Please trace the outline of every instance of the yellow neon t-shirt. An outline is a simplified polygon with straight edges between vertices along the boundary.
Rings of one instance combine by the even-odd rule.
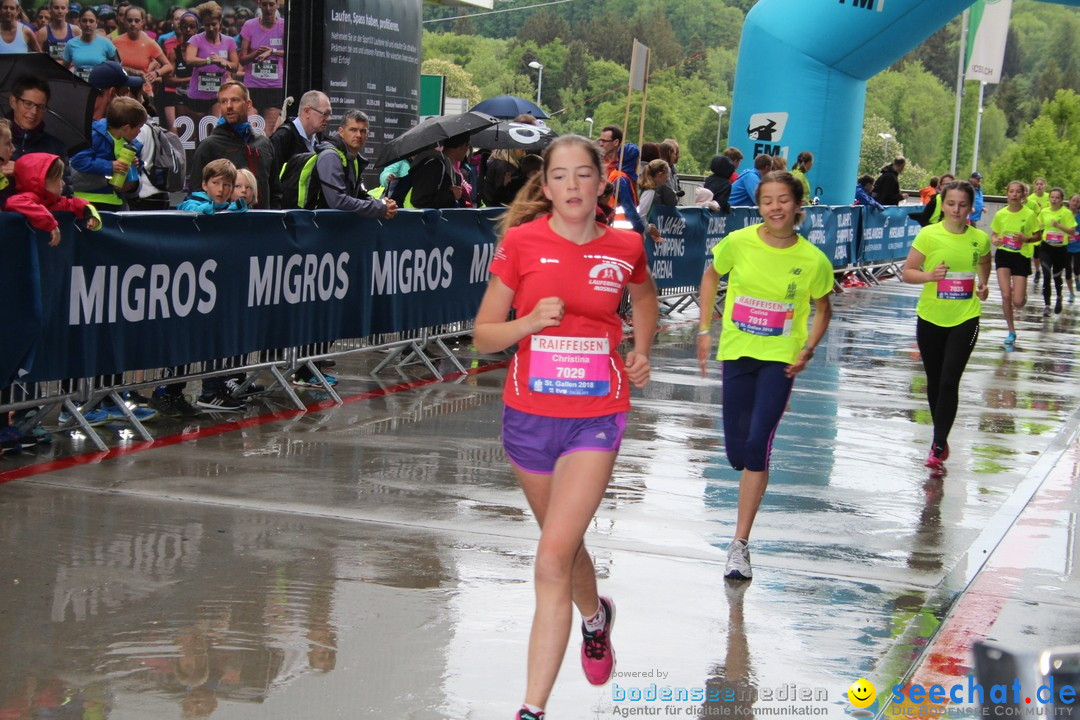
[[[978,282],[978,266],[980,258],[989,254],[991,246],[988,235],[983,231],[968,225],[963,234],[950,233],[942,223],[922,228],[914,241],[913,248],[925,256],[922,270],[931,271],[943,262],[949,267],[946,280],[925,283],[916,308],[918,317],[941,327],[952,327],[981,315],[981,302],[975,294]]]
[[[1041,211],[1049,206],[1049,194],[1044,192],[1043,195],[1039,196],[1033,193],[1029,195],[1026,201],[1025,206],[1032,210],[1037,216],[1041,213]]]
[[[792,247],[778,249],[766,244],[758,235],[759,223],[733,232],[713,248],[713,267],[719,275],[729,274],[717,359],[723,361],[745,357],[793,364],[806,342],[811,300],[827,296],[833,288],[833,269],[826,255],[801,235]]]
[[[1018,212],[1012,212],[1007,207],[996,213],[990,229],[1000,238],[1013,235],[1019,233],[1031,237],[1041,229],[1036,214],[1026,206],[1022,206]],[[999,246],[1001,249],[1012,252],[1018,252],[1024,257],[1031,258],[1034,254],[1035,243],[1029,242],[1024,243],[1020,249],[1010,247],[1007,240],[1005,245]]]
[[[1048,245],[1056,247],[1062,247],[1068,244],[1071,232],[1063,232],[1052,225],[1055,221],[1072,231],[1076,226],[1076,221],[1070,210],[1064,204],[1056,211],[1046,207],[1040,214],[1038,220],[1043,233],[1043,241]]]

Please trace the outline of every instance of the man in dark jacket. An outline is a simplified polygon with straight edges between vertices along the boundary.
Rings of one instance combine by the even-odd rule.
[[[350,110],[344,113],[338,133],[322,146],[316,164],[321,193],[317,207],[349,211],[365,217],[392,219],[398,210],[395,201],[388,198],[384,200],[372,198],[364,187],[362,173],[368,163],[360,154],[368,138],[370,120],[366,114],[358,110]]]
[[[259,202],[256,207],[263,209],[274,206],[269,198],[280,197],[279,179],[272,174],[274,158],[272,146],[268,138],[254,130],[248,121],[251,103],[247,88],[240,82],[230,81],[223,84],[218,92],[218,103],[222,113],[219,123],[207,138],[198,145],[193,156],[189,176],[189,188],[201,188],[203,167],[210,161],[221,158],[230,160],[239,169],[249,169],[257,180]]]
[[[713,158],[710,165],[710,170],[712,174],[705,178],[704,187],[712,192],[714,201],[718,203],[722,212],[729,213],[731,208],[729,201],[732,187],[731,176],[735,171],[735,166],[731,159],[725,155],[721,154]]]
[[[420,155],[410,171],[412,179],[411,204],[417,208],[457,208],[462,195],[462,190],[459,177],[453,167],[453,163],[462,161],[468,153],[469,145],[469,135],[461,135],[445,141],[442,150],[431,150]]]
[[[873,197],[883,205],[899,205],[905,196],[901,193],[898,176],[902,173],[906,165],[906,159],[901,156],[897,156],[892,164],[884,166],[873,187]]]
[[[51,96],[51,92],[48,82],[43,79],[29,76],[23,76],[16,79],[12,86],[9,100],[12,110],[6,117],[11,121],[12,141],[16,151],[9,161],[12,172],[15,160],[28,153],[48,153],[58,156],[65,165],[63,196],[72,196],[71,170],[66,146],[63,141],[45,131],[44,123]]]
[[[281,170],[291,157],[303,153],[316,151],[325,140],[323,136],[332,114],[332,109],[328,96],[316,89],[305,93],[301,98],[297,116],[292,121],[281,124],[270,138],[273,149],[275,162],[272,170],[274,177],[280,177]],[[274,206],[280,206],[280,199],[275,199]]]

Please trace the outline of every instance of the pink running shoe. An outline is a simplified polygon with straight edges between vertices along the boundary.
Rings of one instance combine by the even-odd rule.
[[[925,462],[925,466],[931,469],[931,475],[937,477],[944,475],[946,473],[945,462],[949,455],[949,449],[947,444],[944,446],[933,445]]]
[[[611,679],[615,666],[615,655],[611,641],[611,637],[615,616],[615,607],[613,601],[609,598],[600,595],[599,600],[605,611],[606,623],[604,628],[593,633],[588,632],[583,623],[582,628],[583,640],[581,652],[581,660],[584,673],[590,684],[597,686],[605,685]]]

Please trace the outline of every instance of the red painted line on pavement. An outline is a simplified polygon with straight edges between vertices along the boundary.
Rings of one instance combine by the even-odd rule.
[[[57,460],[29,465],[0,473],[0,484],[27,477],[53,472],[87,464],[92,464],[147,450],[218,435],[235,430],[257,426],[280,420],[289,419],[314,411],[336,407],[334,400],[323,400],[306,406],[305,410],[294,409],[284,410],[212,425],[155,439],[149,442],[143,441],[111,449],[105,452],[95,451]],[[392,386],[341,397],[342,405],[374,399],[432,384],[448,381],[505,367],[510,363],[508,359],[458,373],[445,375],[442,379],[432,378],[400,383]]]
[[[965,677],[972,672],[972,647],[975,642],[985,640],[1007,604],[1016,601],[1013,591],[1019,587],[1030,558],[1045,553],[1043,545],[1054,541],[1042,526],[1043,518],[1065,506],[1073,479],[1071,469],[1066,466],[1067,455],[1061,458],[1041,487],[1004,537],[970,587],[966,590],[950,613],[942,630],[927,649],[922,662],[913,675],[907,687],[914,683],[927,687],[934,685],[951,686],[959,677]]]

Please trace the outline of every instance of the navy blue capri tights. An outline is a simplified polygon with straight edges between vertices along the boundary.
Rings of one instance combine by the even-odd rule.
[[[723,389],[723,415],[726,454],[732,467],[737,470],[764,471],[768,470],[774,436],[790,397],[794,379],[786,376],[785,371],[789,364],[743,357],[736,360],[727,360],[722,363]]]

